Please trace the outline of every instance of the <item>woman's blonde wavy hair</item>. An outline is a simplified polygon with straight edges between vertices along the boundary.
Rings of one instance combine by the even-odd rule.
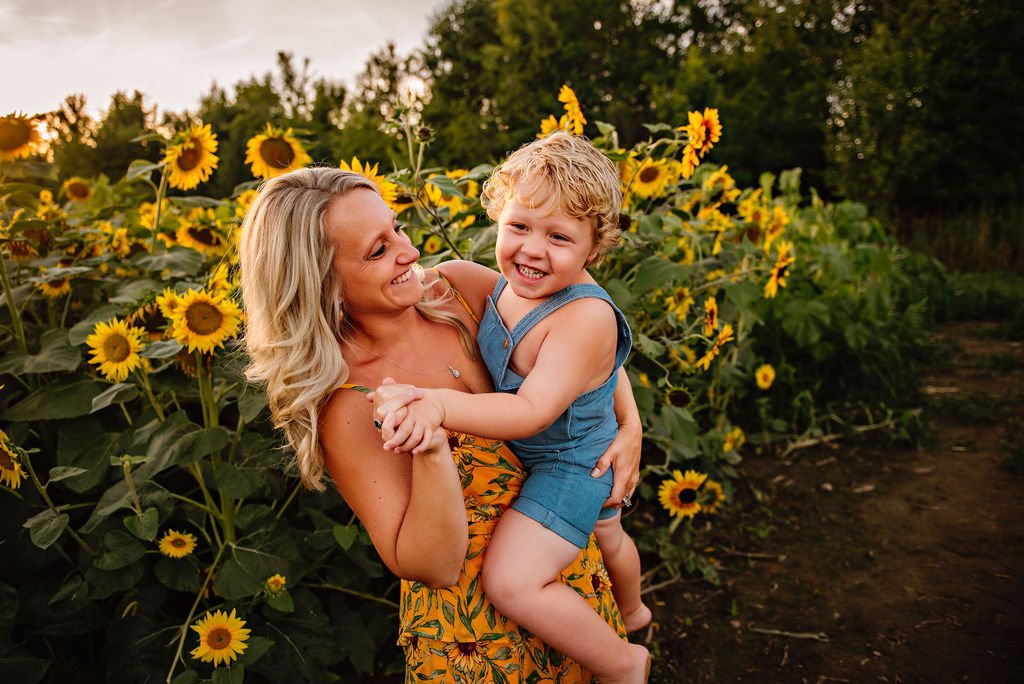
[[[309,167],[266,180],[243,220],[240,241],[241,286],[247,325],[243,340],[249,359],[245,378],[265,389],[274,426],[283,430],[289,445],[295,452],[295,466],[305,487],[323,492],[324,461],[319,441],[319,421],[322,407],[335,389],[349,378],[349,368],[342,354],[343,342],[352,329],[346,317],[341,282],[333,267],[335,247],[326,236],[324,221],[330,202],[358,188],[378,192],[372,181],[359,174],[328,167]],[[474,342],[459,317],[442,309],[451,293],[447,288],[439,296],[428,286],[423,300],[416,307],[425,318],[457,327],[466,354],[475,358]],[[424,271],[415,269],[422,280]]]

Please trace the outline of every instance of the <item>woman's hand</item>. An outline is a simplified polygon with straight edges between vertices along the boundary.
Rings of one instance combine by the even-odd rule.
[[[619,424],[619,430],[616,437],[598,461],[592,472],[592,477],[600,477],[609,467],[613,467],[613,488],[603,507],[623,508],[623,497],[632,497],[639,480],[639,469],[642,439],[642,428],[638,420]]]
[[[409,384],[397,384],[392,377],[385,377],[380,386],[367,395],[367,399],[373,402],[373,412],[375,420],[382,422],[387,415],[394,413],[406,405],[423,397],[423,390]]]

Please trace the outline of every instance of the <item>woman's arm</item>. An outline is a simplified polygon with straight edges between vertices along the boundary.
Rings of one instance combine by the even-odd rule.
[[[321,443],[327,468],[342,496],[367,530],[382,560],[394,574],[404,579],[420,581],[433,588],[449,586],[458,581],[468,546],[468,530],[462,488],[456,467],[443,432],[421,453],[414,456],[384,451],[369,406],[360,393],[350,390],[337,390],[325,407],[321,420]]]

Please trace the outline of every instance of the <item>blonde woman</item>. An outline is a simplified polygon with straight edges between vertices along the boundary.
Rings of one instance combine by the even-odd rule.
[[[357,174],[329,168],[307,168],[267,180],[245,218],[241,240],[242,290],[247,317],[246,348],[251,359],[248,379],[265,387],[274,423],[285,432],[302,482],[311,489],[324,490],[324,470],[365,527],[384,563],[402,580],[399,640],[406,653],[406,681],[470,682],[500,672],[510,681],[590,682],[593,677],[575,662],[562,657],[494,611],[478,587],[483,553],[499,515],[513,501],[525,476],[515,456],[499,442],[440,430],[424,451],[413,456],[384,450],[365,391],[391,377],[401,383],[479,393],[494,391],[487,371],[478,357],[473,340],[486,298],[497,281],[497,273],[469,262],[455,261],[424,272],[415,265],[419,255],[370,181]],[[640,438],[639,418],[627,382],[615,394],[620,433],[598,465],[598,475],[615,462],[616,483],[610,499],[618,501],[637,484]],[[625,631],[593,538],[562,575],[622,637]]]

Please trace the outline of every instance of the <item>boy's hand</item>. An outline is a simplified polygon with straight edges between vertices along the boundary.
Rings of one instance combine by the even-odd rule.
[[[367,395],[367,399],[373,402],[373,413],[375,420],[382,422],[387,415],[394,413],[400,408],[414,401],[423,397],[423,390],[412,385],[395,383],[394,378],[387,377],[382,380],[382,385]]]
[[[385,450],[405,451],[417,454],[433,449],[442,435],[446,438],[446,433],[441,426],[443,419],[443,412],[440,407],[428,399],[421,399],[401,406],[384,417],[381,429]]]

